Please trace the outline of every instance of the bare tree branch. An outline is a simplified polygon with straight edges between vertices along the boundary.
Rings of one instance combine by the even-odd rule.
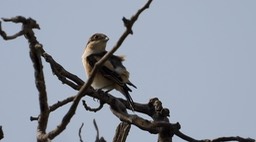
[[[69,97],[61,101],[59,101],[56,103],[49,107],[50,112],[54,111],[60,107],[66,105],[67,103],[71,103],[74,99],[76,96],[73,96]]]
[[[96,112],[103,108],[104,104],[101,100],[100,103],[99,107],[95,108],[92,108],[87,105],[85,100],[83,100],[82,103],[85,109],[89,111]]]
[[[39,134],[38,135],[38,141],[44,141],[45,137],[43,136],[46,132],[47,124],[48,124],[49,110],[47,99],[46,87],[45,84],[42,64],[40,51],[37,50],[37,48],[42,46],[37,40],[34,34],[33,30],[34,28],[39,29],[41,29],[40,28],[36,21],[31,18],[27,19],[21,16],[16,16],[18,17],[8,18],[2,18],[3,20],[7,22],[22,23],[22,30],[16,34],[12,36],[7,36],[5,32],[2,31],[2,27],[0,32],[3,38],[7,40],[9,39],[13,39],[19,36],[24,35],[24,36],[28,41],[29,42],[30,54],[31,61],[32,61],[35,73],[34,72],[36,86],[39,93],[39,94],[40,116],[38,120],[38,128],[37,130]]]
[[[81,136],[82,129],[84,125],[84,124],[83,122],[79,129],[78,135],[79,135],[80,142],[83,142],[82,135]]]
[[[93,121],[94,126],[96,130],[96,134],[97,132],[96,137],[96,138],[95,142],[106,142],[106,141],[103,137],[99,138],[99,131],[95,118]]]
[[[169,123],[169,121],[167,117],[169,115],[165,115],[165,117],[164,117],[158,113],[161,112],[163,112],[159,109],[160,107],[163,111],[163,107],[158,104],[161,104],[158,99],[155,98],[150,100],[149,104],[153,102],[150,101],[154,100],[154,102],[153,103],[156,109],[153,110],[157,112],[155,113],[151,113],[154,115],[150,116],[156,121],[152,121],[144,119],[143,118],[136,115],[131,115],[126,112],[126,108],[120,101],[116,100],[114,108],[112,105],[111,108],[112,112],[122,121],[135,125],[141,129],[147,131],[151,133],[158,134],[158,140],[159,142],[166,141],[172,141],[172,137],[175,132],[175,131],[179,131],[180,127],[179,123],[173,124]]]
[[[206,140],[207,142],[211,141],[209,142],[220,142],[231,141],[246,142],[255,142],[255,140],[250,138],[244,138],[237,136],[235,137],[221,137],[211,140]]]
[[[1,24],[1,20],[0,23],[0,34],[3,38],[3,39],[7,40],[11,40],[23,35],[28,39],[30,38],[29,36],[31,35],[32,36],[31,39],[35,38],[34,37],[34,31],[33,33],[32,29],[40,29],[39,25],[36,22],[36,21],[31,18],[29,18],[27,19],[21,16],[15,16],[17,17],[9,18],[2,18],[3,21],[8,22],[20,23],[24,24],[22,26],[22,30],[11,36],[8,36],[2,29]]]
[[[76,96],[73,96],[69,97],[61,101],[59,101],[51,106],[49,107],[49,111],[52,112],[61,107],[73,101],[75,97]],[[35,117],[31,116],[30,119],[30,121],[37,121],[39,118],[39,116]]]
[[[0,140],[4,138],[4,134],[2,128],[2,126],[0,126]]]
[[[49,113],[50,113],[49,109],[47,96],[45,82],[44,78],[43,69],[42,63],[40,55],[36,49],[36,46],[40,46],[36,39],[32,40],[33,38],[28,39],[31,40],[30,43],[30,53],[31,59],[34,65],[35,74],[36,84],[39,94],[40,113],[40,116],[38,120],[38,133],[40,133],[38,141],[44,141],[45,138],[44,135],[46,132],[47,125],[48,123]],[[26,36],[29,37],[33,37],[35,36],[30,34]],[[43,137],[40,137],[41,136]]]
[[[142,8],[138,10],[136,14],[129,19],[126,19],[124,16],[122,20],[123,20],[124,24],[127,29],[126,31],[128,34],[126,35],[131,34],[133,34],[132,27],[135,22],[138,18],[142,12],[148,8],[149,8],[150,5],[153,0],[148,0],[148,1]]]
[[[96,138],[95,142],[99,141],[99,130],[95,119],[93,119],[93,123],[96,130]]]
[[[116,131],[115,135],[113,139],[113,142],[125,142],[126,140],[131,127],[131,124],[125,122],[121,122],[116,129]]]
[[[76,90],[79,90],[84,83],[84,81],[80,79],[80,78],[64,69],[64,68],[53,59],[51,55],[47,54],[43,49],[41,49],[42,51],[42,55],[45,59],[45,61],[49,63],[51,67],[53,74],[57,76],[60,81],[62,81],[62,83],[69,85],[71,87]]]
[[[30,121],[38,121],[39,117],[40,116],[34,117],[35,116],[30,116]]]

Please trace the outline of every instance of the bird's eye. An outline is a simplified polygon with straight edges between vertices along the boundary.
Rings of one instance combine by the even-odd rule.
[[[95,34],[94,39],[99,39],[99,37],[100,36],[96,35]]]

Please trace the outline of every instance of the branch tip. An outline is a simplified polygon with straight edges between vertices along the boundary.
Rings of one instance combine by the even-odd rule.
[[[40,118],[38,117],[36,117],[30,116],[30,121],[36,121]]]

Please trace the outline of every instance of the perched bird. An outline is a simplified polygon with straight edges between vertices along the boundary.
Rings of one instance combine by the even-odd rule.
[[[134,103],[129,93],[130,92],[132,91],[127,85],[133,86],[135,88],[137,87],[129,81],[129,73],[126,69],[124,65],[123,66],[122,61],[124,61],[124,57],[120,56],[112,55],[99,69],[95,76],[93,81],[92,86],[95,89],[103,89],[107,91],[108,92],[114,89],[115,89],[121,92],[126,98],[129,103],[132,110],[134,110],[134,106],[133,108]],[[87,76],[90,77],[91,73],[92,70],[96,62],[100,60],[107,52],[106,50],[106,46],[107,42],[109,39],[105,34],[100,33],[96,33],[90,37],[83,54],[82,57],[83,66],[84,66]]]

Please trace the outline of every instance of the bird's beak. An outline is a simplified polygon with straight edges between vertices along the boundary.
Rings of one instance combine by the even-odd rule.
[[[109,39],[106,35],[105,40],[106,41],[110,40]]]
[[[40,26],[37,24],[36,23],[35,28],[40,30]]]

